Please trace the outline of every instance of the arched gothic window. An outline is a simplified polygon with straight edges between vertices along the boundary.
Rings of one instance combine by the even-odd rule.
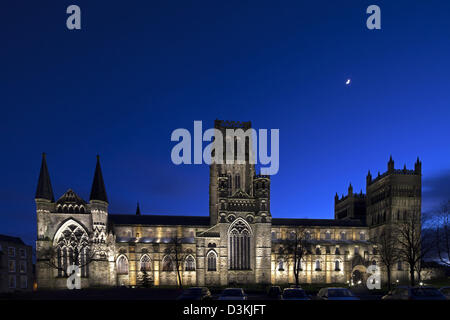
[[[316,256],[317,255],[321,255],[321,251],[319,247],[317,247],[315,251]]]
[[[147,272],[152,270],[151,261],[151,260],[148,255],[144,255],[141,257],[140,264],[140,271],[145,271]]]
[[[170,256],[165,256],[163,260],[163,267],[162,271],[174,271],[174,267],[173,262]]]
[[[250,270],[250,255],[251,231],[249,227],[242,219],[238,219],[231,227],[229,231],[229,268],[232,270]]]
[[[341,261],[337,260],[335,262],[335,271],[340,271],[340,262]]]
[[[398,261],[397,264],[397,270],[401,271],[402,269],[403,271],[402,262],[403,261]]]
[[[120,274],[128,274],[128,259],[123,255],[122,255],[118,258],[117,263],[117,273]]]
[[[81,277],[87,277],[89,272],[88,265],[90,261],[89,256],[89,236],[83,227],[73,220],[65,223],[58,231],[55,236],[55,245],[57,253],[57,260],[58,276],[63,276],[69,265],[75,264],[81,268]]]
[[[216,266],[216,262],[217,258],[216,253],[214,251],[210,251],[207,256],[207,270],[210,271],[215,271],[217,270]]]
[[[278,264],[278,271],[284,271],[284,264],[282,259],[279,259]]]
[[[321,264],[320,260],[316,260],[315,263],[315,271],[321,271]]]
[[[340,251],[339,247],[336,247],[335,251],[335,255],[340,255]]]
[[[195,262],[194,258],[190,255],[186,258],[185,263],[185,271],[195,271]]]
[[[237,174],[235,176],[235,188],[236,190],[240,188],[240,176],[241,175]]]

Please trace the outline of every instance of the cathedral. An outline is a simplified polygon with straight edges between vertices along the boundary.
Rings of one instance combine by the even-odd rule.
[[[80,266],[81,287],[139,286],[144,280],[154,286],[171,285],[220,286],[246,284],[280,284],[295,283],[296,275],[301,283],[351,283],[363,281],[368,277],[367,267],[374,264],[383,270],[375,243],[371,242],[374,233],[385,225],[421,210],[421,163],[418,158],[414,169],[395,169],[392,157],[388,163],[386,172],[373,177],[369,171],[366,178],[366,194],[354,192],[350,184],[347,196],[339,197],[336,193],[334,219],[297,219],[272,217],[270,192],[271,188],[270,176],[256,174],[254,165],[246,161],[242,164],[210,164],[209,216],[172,216],[141,214],[139,206],[134,214],[115,214],[108,211],[109,203],[98,156],[89,201],[83,199],[70,189],[56,200],[54,196],[45,154],[43,156],[35,198],[37,215],[36,272],[38,288],[67,288],[67,267],[73,264]],[[294,258],[283,247],[300,236],[308,248],[294,271]],[[236,122],[215,120],[215,128],[224,132],[228,129],[247,129],[251,127],[250,122]],[[399,260],[392,272],[392,279],[402,280],[408,277],[408,266]],[[384,271],[381,280],[386,281]]]

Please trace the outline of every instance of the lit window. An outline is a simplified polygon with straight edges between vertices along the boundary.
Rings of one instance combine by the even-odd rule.
[[[9,272],[16,272],[16,264],[15,260],[9,260],[8,268]]]
[[[173,271],[174,269],[172,258],[169,256],[165,256],[163,260],[163,270],[161,271]]]
[[[22,273],[26,273],[27,271],[27,266],[26,261],[20,261],[19,268],[20,272]]]
[[[122,255],[122,257],[121,255],[117,261],[117,270],[118,274],[128,274],[128,261],[126,257]]]
[[[210,251],[207,256],[207,270],[210,271],[216,271],[216,263],[217,257],[215,252],[214,251]]]
[[[229,232],[228,237],[229,244],[230,248],[229,253],[229,268],[232,270],[249,270],[250,268],[251,239],[250,235],[251,231],[248,225],[241,219],[235,222],[232,226]]]
[[[293,231],[291,231],[290,234],[290,240],[295,240],[296,238],[296,233]]]
[[[185,271],[195,271],[195,262],[194,258],[190,255],[186,258],[185,265]]]
[[[140,271],[145,271],[147,272],[152,270],[151,265],[151,260],[148,255],[143,255],[140,261]]]

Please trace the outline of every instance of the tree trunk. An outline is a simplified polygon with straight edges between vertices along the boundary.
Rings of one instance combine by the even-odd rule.
[[[415,271],[413,266],[410,266],[410,282],[411,286],[414,286],[415,284]]]
[[[392,290],[391,289],[391,268],[389,267],[387,267],[387,273],[388,287],[388,291]]]

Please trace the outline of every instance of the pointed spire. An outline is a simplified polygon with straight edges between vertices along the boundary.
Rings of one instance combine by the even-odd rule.
[[[394,162],[392,158],[392,156],[391,154],[388,164],[388,172],[393,172],[394,170]]]
[[[91,200],[100,200],[108,203],[108,201],[105,187],[103,179],[102,174],[99,157],[99,155],[97,155],[97,162],[95,170],[93,182],[91,190],[90,199]]]
[[[352,195],[353,193],[353,188],[351,182],[350,183],[348,189],[348,195]]]
[[[140,206],[139,207],[139,202],[137,202],[136,215],[141,215]]]
[[[52,201],[50,202],[54,202],[54,197],[52,188],[48,169],[46,161],[46,154],[42,152],[42,160],[40,172],[35,197],[35,199],[46,199]]]

